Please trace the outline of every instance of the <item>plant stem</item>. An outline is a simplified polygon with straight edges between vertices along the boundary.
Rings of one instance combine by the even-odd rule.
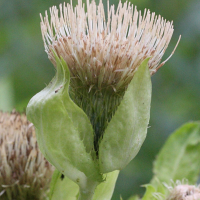
[[[86,181],[84,186],[80,187],[79,188],[79,196],[78,200],[92,200],[94,193],[96,188],[99,183],[91,180],[90,179],[86,179],[88,180]]]

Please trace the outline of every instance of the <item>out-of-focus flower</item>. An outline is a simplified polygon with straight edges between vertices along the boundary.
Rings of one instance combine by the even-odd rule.
[[[200,187],[192,185],[177,185],[176,187],[171,190],[169,195],[166,200],[200,200]]]
[[[39,150],[36,139],[34,128],[30,122],[28,122],[26,117],[24,114],[20,115],[19,113],[13,111],[12,113],[4,113],[0,112],[0,199],[11,200],[20,200],[24,199],[35,200],[41,200],[45,199],[48,191],[51,178],[53,172],[53,168],[44,157]]]
[[[120,0],[116,13],[113,6],[109,7],[109,0],[107,7],[107,20],[106,18],[102,1],[97,5],[94,0],[91,3],[87,0],[87,12],[85,12],[85,5],[79,0],[77,5],[74,9],[72,4],[60,5],[60,11],[54,5],[50,10],[50,21],[46,12],[44,19],[41,15],[41,27],[45,48],[50,60],[56,67],[56,62],[55,55],[65,60],[70,71],[71,80],[70,81],[70,93],[71,97],[76,104],[84,110],[90,119],[96,134],[96,144],[98,142],[120,102],[127,87],[141,63],[147,58],[150,57],[148,64],[151,74],[153,74],[170,58],[174,50],[168,59],[160,64],[163,55],[168,46],[174,30],[172,22],[164,20],[161,16],[157,16],[146,9],[143,15],[131,3],[126,1],[123,5]]]

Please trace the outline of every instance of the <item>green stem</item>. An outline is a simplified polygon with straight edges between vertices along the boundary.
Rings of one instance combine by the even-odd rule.
[[[86,181],[84,186],[80,187],[79,188],[79,196],[78,200],[92,200],[94,193],[96,188],[99,183],[91,180],[90,179],[86,179],[88,180]]]

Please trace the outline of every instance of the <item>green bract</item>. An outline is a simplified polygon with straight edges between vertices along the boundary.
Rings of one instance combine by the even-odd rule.
[[[97,181],[103,181],[95,158],[92,158],[93,146],[93,132],[92,127],[85,113],[70,99],[68,89],[69,91],[70,74],[67,66],[63,59],[59,60],[57,56],[57,71],[56,75],[49,85],[43,90],[34,96],[30,101],[27,108],[27,114],[28,118],[35,126],[38,141],[40,148],[47,160],[51,163],[61,172],[79,184],[87,177]]]
[[[70,73],[66,63],[62,58],[60,59],[55,55],[56,59],[57,69],[56,75],[47,87],[32,98],[29,103],[27,109],[27,114],[28,118],[35,126],[39,146],[42,152],[49,162],[53,164],[60,172],[78,184],[83,191],[83,195],[89,191],[87,187],[95,186],[99,183],[103,181],[103,174],[124,168],[135,156],[138,152],[145,138],[150,115],[151,87],[151,83],[147,58],[139,67],[128,87],[121,102],[112,118],[108,124],[106,129],[99,141],[98,151],[94,147],[94,132],[90,120],[90,116],[87,116],[83,110],[72,101],[69,94],[70,82]]]
[[[138,152],[146,136],[150,115],[151,89],[151,81],[147,63],[149,59],[146,59],[140,66],[133,79],[129,85],[121,103],[118,108],[115,114],[111,120],[105,132],[102,140],[100,144],[99,152],[99,156],[101,172],[106,173],[115,170],[120,170],[124,168],[135,156]]]

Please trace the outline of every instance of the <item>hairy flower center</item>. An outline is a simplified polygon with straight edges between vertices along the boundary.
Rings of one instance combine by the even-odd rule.
[[[94,136],[94,148],[98,155],[98,152],[99,142],[102,137],[105,130],[107,126],[115,112],[123,97],[124,92],[114,92],[112,88],[111,87],[103,88],[100,90],[95,86],[91,89],[86,86],[86,87],[81,86],[78,88],[70,87],[70,95],[73,101],[81,108],[82,108],[89,118],[94,130],[95,135]]]

